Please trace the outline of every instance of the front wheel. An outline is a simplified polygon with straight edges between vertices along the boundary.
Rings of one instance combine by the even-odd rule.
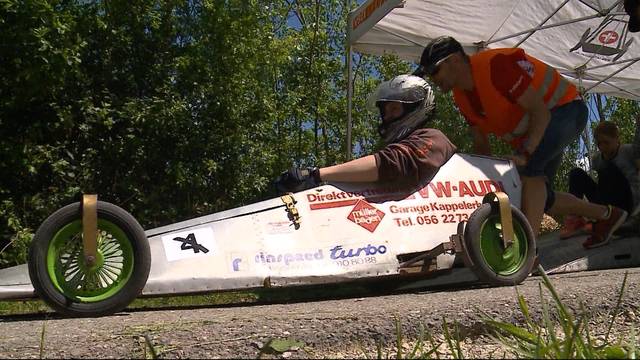
[[[66,315],[79,317],[108,315],[121,310],[140,294],[147,280],[150,268],[150,248],[144,231],[134,217],[120,207],[106,202],[98,201],[97,206],[98,229],[96,262],[90,265],[85,262],[82,241],[82,215],[80,202],[71,204],[60,209],[47,218],[37,230],[30,248],[28,265],[31,281],[37,294],[56,311]]]
[[[502,238],[502,225],[500,219],[499,207],[497,201],[484,204],[471,214],[464,232],[464,249],[469,265],[480,280],[491,285],[501,286],[518,284],[525,280],[532,270],[535,262],[536,254],[536,246],[534,233],[529,223],[523,213],[511,204],[514,233],[514,239],[512,244],[505,248]]]

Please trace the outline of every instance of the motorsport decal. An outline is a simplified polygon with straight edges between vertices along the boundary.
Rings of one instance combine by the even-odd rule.
[[[271,270],[309,269],[313,267],[326,267],[328,263],[333,264],[342,268],[348,268],[361,265],[384,263],[382,256],[388,252],[387,246],[383,244],[369,243],[361,246],[355,245],[335,245],[325,248],[320,248],[304,250],[294,250],[289,252],[279,253],[264,251],[260,251],[251,258],[234,257],[231,261],[231,267],[234,272],[242,271],[256,267],[265,267]],[[243,264],[248,261],[252,264]]]
[[[622,1],[618,6],[617,10],[605,16],[601,23],[592,32],[590,27],[585,31],[575,46],[568,51],[576,53],[589,58],[594,57],[603,60],[613,62],[617,60],[625,54],[633,42],[633,37],[629,37],[627,20],[628,15],[624,14]]]
[[[394,188],[374,188],[370,189],[365,189],[361,191],[332,191],[328,193],[307,193],[307,200],[310,204],[310,209],[315,210],[348,206],[354,205],[361,199],[366,199],[371,202],[378,201],[383,201],[391,197],[396,197],[399,195],[405,199],[414,199],[416,195],[410,194],[406,194],[402,189]]]
[[[196,229],[162,236],[162,240],[166,256],[168,261],[173,261],[196,257],[209,256],[214,254],[216,246],[213,231],[211,227]]]
[[[379,210],[370,204],[363,200],[358,200],[352,211],[351,211],[347,217],[349,220],[362,227],[372,233],[374,232],[377,227],[384,217],[385,213]]]
[[[440,203],[432,202],[424,205],[408,206],[400,206],[394,205],[390,206],[390,212],[397,215],[392,218],[393,223],[398,227],[431,225],[452,223],[456,224],[463,221],[467,221],[470,213],[482,205],[481,201],[475,200],[470,201],[462,201],[455,203]]]
[[[353,18],[352,23],[352,29],[356,29],[363,23],[379,8],[387,1],[385,0],[375,0],[371,2]]]
[[[421,189],[417,191],[418,198],[427,199],[443,199],[455,197],[472,197],[483,196],[490,192],[499,191],[504,191],[504,185],[499,181],[486,179],[484,180],[462,180],[457,182],[447,181],[434,181],[429,183]],[[368,189],[360,192],[333,191],[323,194],[311,193],[305,194],[311,210],[317,210],[356,205],[359,200],[364,199],[370,202],[374,202],[378,198],[384,196],[381,192],[372,189]],[[411,195],[405,199],[416,199],[416,195]]]

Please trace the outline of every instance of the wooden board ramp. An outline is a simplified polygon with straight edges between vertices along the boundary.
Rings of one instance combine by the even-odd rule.
[[[640,234],[629,234],[625,236],[615,236],[607,245],[592,249],[585,249],[581,244],[587,239],[588,235],[577,236],[563,240],[559,238],[559,232],[557,231],[542,236],[538,241],[538,252],[540,263],[548,274],[556,274],[595,270],[622,268],[640,267]],[[468,268],[455,268],[445,273],[433,278],[419,280],[402,286],[398,290],[406,290],[435,287],[460,286],[476,282],[477,278]]]

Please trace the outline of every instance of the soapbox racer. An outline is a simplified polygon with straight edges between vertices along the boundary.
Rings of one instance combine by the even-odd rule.
[[[508,160],[457,153],[428,182],[411,191],[378,186],[374,184],[335,183],[145,231],[129,213],[115,205],[97,200],[97,195],[84,195],[82,201],[61,208],[46,219],[36,232],[30,251],[28,264],[29,274],[36,293],[58,312],[73,316],[101,316],[120,311],[139,295],[152,296],[253,288],[333,283],[381,276],[432,276],[459,266],[469,267],[480,281],[493,285],[511,285],[521,283],[531,273],[536,257],[536,243],[531,227],[519,209],[521,185],[516,168]]]

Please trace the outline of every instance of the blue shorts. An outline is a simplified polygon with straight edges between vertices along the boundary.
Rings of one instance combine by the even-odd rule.
[[[527,164],[519,169],[521,176],[532,177],[546,176],[547,189],[547,205],[544,206],[547,211],[553,204],[555,197],[553,193],[553,184],[556,173],[560,165],[565,149],[571,144],[579,138],[586,125],[588,116],[588,109],[585,103],[581,100],[576,100],[555,108],[551,110],[551,118],[542,138],[538,146],[531,155]]]

